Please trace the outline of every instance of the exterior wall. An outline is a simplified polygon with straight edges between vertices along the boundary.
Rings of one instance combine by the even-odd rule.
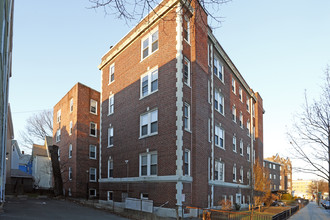
[[[266,160],[275,162],[281,164],[280,171],[280,189],[288,191],[288,193],[291,193],[292,191],[292,164],[289,158],[282,158],[278,155],[276,155],[269,158],[266,158]]]
[[[280,187],[281,178],[280,174],[281,164],[274,162],[266,160],[265,159],[263,164],[264,166],[268,171],[268,176],[270,180],[271,184],[271,189],[272,191],[281,190]]]
[[[233,202],[248,203],[251,192],[247,172],[252,170],[254,148],[257,160],[263,161],[263,133],[262,118],[264,112],[260,95],[252,91],[208,28],[206,13],[200,8],[198,13],[192,13],[186,7],[183,11],[177,10],[176,6],[164,13],[162,19],[157,19],[145,27],[145,20],[139,24],[104,56],[99,67],[102,72],[101,105],[100,168],[100,200],[107,200],[108,191],[113,195],[113,201],[120,202],[126,197],[140,198],[143,193],[156,207],[166,204],[165,208],[173,208],[177,206],[192,206],[205,207],[218,206],[221,199],[233,197]],[[140,116],[154,109],[158,109],[158,133],[141,138]],[[158,87],[157,91],[145,97],[141,96],[142,75],[158,67]],[[157,151],[157,176],[141,176],[140,155]],[[153,32],[158,27],[158,49],[146,58],[141,60],[142,43],[145,36]],[[224,97],[224,115],[214,109],[214,90],[221,91]],[[216,124],[225,130],[224,149],[214,145]],[[215,76],[213,58],[217,54],[223,66],[224,82]],[[225,162],[224,181],[215,179],[215,161]],[[183,38],[183,20],[186,16],[190,18],[190,42]],[[183,76],[185,59],[190,60],[190,83],[184,83]],[[184,109],[186,103],[190,106],[190,129],[184,129]],[[187,150],[190,154],[188,175],[184,175],[184,155]],[[108,146],[108,128],[113,128],[113,146]],[[114,113],[109,115],[109,98],[114,95]],[[113,161],[113,177],[108,177],[108,161]],[[235,104],[238,113],[235,123],[232,118],[232,108]],[[114,82],[109,83],[110,68],[114,65]],[[236,80],[236,93],[232,92],[232,78]],[[239,112],[243,113],[243,127],[239,125]],[[233,180],[233,165],[237,167],[237,179]],[[237,138],[236,151],[233,151],[233,135]],[[243,170],[243,181],[239,181],[241,166]],[[247,155],[247,146],[251,146],[250,159]],[[243,91],[242,102],[239,97],[239,88]],[[240,144],[242,140],[244,150],[240,154]],[[247,127],[247,120],[251,121],[249,129]],[[253,133],[253,124],[257,132]],[[255,110],[252,115],[252,104]],[[246,110],[248,101],[250,108]],[[196,1],[192,1],[193,8]],[[148,19],[153,20],[151,15]]]
[[[294,196],[297,197],[308,199],[313,199],[313,195],[310,191],[309,188],[312,183],[312,180],[293,180],[292,183],[292,191],[294,192]]]
[[[86,198],[90,188],[96,190],[96,195],[98,195],[98,182],[89,182],[89,168],[96,168],[98,171],[98,159],[89,159],[89,149],[91,144],[96,146],[98,150],[99,124],[99,109],[100,93],[80,83],[77,83],[54,107],[54,118],[53,141],[55,145],[59,146],[60,152],[60,164],[62,171],[62,178],[66,195],[71,195],[75,197],[81,197]],[[97,114],[90,113],[90,99],[97,101]],[[90,136],[90,125],[91,121],[97,124],[96,137]],[[59,128],[61,131],[61,137],[60,141],[56,142],[56,133]],[[61,121],[57,123],[57,112],[61,109]],[[70,143],[72,146],[72,157],[69,156],[69,149]],[[72,180],[69,179],[69,168],[72,168]],[[70,110],[70,100],[73,99],[73,111]],[[72,122],[72,134],[70,134],[70,122]]]
[[[35,156],[33,159],[33,168],[32,175],[34,179],[34,183],[36,188],[43,189],[49,189],[53,187],[52,168],[52,166],[50,158],[41,156]]]
[[[4,202],[5,194],[6,172],[6,149],[11,146],[11,141],[14,137],[11,121],[8,119],[10,115],[8,95],[9,91],[9,79],[12,75],[12,48],[13,26],[13,22],[14,0],[6,0],[0,2],[0,14],[1,18],[0,39],[1,60],[0,71],[0,83],[1,87],[0,96],[0,155],[0,203]]]

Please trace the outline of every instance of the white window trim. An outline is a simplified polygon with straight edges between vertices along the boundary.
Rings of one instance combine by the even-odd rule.
[[[113,201],[113,193],[114,195],[113,191],[107,191],[107,201]],[[112,195],[112,200],[110,200],[110,192]]]
[[[218,145],[220,144],[220,136],[218,136],[219,140],[218,141],[219,144],[214,143],[216,144],[214,145],[222,149],[225,149],[225,133],[224,129],[220,126],[219,125],[215,125],[215,132],[216,134],[216,129],[218,129],[220,133],[221,132],[222,132],[223,142],[223,146]]]
[[[159,120],[158,115],[158,109],[156,108],[157,109],[153,109],[147,112],[140,115],[140,130],[139,134],[140,138],[139,136],[140,139],[143,138],[150,136],[157,135],[158,133],[159,126],[158,125]],[[157,111],[157,132],[151,133],[151,113],[155,111]],[[148,128],[147,133],[146,135],[142,135],[142,119],[141,121],[143,115],[148,115],[148,125],[147,123]]]
[[[140,100],[153,94],[158,91],[159,87],[159,77],[158,66],[155,67],[142,75],[141,74],[140,81]],[[152,83],[151,78],[152,80],[152,75],[156,70],[157,72],[157,89],[153,91],[151,91],[151,87]],[[148,76],[148,92],[147,94],[143,96],[143,86],[142,88],[143,78],[146,76]]]
[[[184,62],[185,60],[188,64],[187,63],[188,67],[188,77],[187,82],[185,82],[183,83],[189,87],[191,87],[191,64],[190,60],[186,57],[184,57]],[[183,78],[184,76],[184,68],[183,70]],[[183,67],[183,69],[185,65],[184,63]]]
[[[248,144],[247,149],[247,157],[248,159],[246,160],[250,161],[251,159],[251,148]]]
[[[111,126],[108,128],[108,146],[106,147],[110,148],[108,147],[113,147],[114,145],[114,141],[113,139],[113,143],[111,145],[110,143],[110,137],[111,137],[114,139],[114,128]],[[111,130],[112,132],[112,136],[111,135]]]
[[[108,178],[113,178],[113,174],[112,172],[112,177],[110,177],[110,169],[111,171],[110,167],[111,168],[110,166],[112,162],[112,171],[114,171],[113,167],[114,169],[113,164],[114,166],[113,159],[109,159],[108,162],[108,171],[107,175],[108,173]]]
[[[73,151],[72,146],[72,144],[70,144],[69,147],[69,156],[68,154],[69,158],[72,158]]]
[[[215,179],[215,181],[217,181],[224,182],[225,180],[225,163],[221,161],[215,161],[215,163],[218,163],[218,171],[217,169],[218,175],[218,179]],[[220,170],[221,170],[220,168],[220,164],[222,164],[222,181],[220,177],[221,176],[220,173],[221,173]]]
[[[241,179],[239,181],[240,183],[244,183],[244,171],[242,166],[241,165],[240,171],[240,175]]]
[[[224,68],[222,63],[218,57],[218,56],[215,55],[214,58],[214,67],[215,65],[218,71],[217,73],[214,73],[221,82],[224,83]],[[222,77],[220,79],[219,73],[219,69],[221,68]]]
[[[188,116],[186,117],[185,112],[185,108],[184,111],[184,118],[188,118],[187,119],[187,128],[185,127],[184,129],[189,132],[191,131],[191,112],[190,112],[191,110],[190,105],[188,103],[184,103],[184,108],[187,107],[188,109]],[[185,123],[184,124],[185,126]]]
[[[98,105],[98,102],[96,100],[90,99],[90,113],[96,115],[97,115],[98,107],[97,109]],[[92,112],[92,103],[95,102],[95,112],[96,113]]]
[[[237,152],[237,141],[236,134],[234,134],[233,137],[233,150],[236,154]]]
[[[158,27],[157,27],[154,29],[149,33],[141,39],[141,59],[140,63],[141,62],[159,50],[159,31],[158,34],[158,40],[157,38],[158,44],[158,48],[154,51],[152,53],[152,35],[156,32],[158,31]],[[148,55],[145,57],[143,57],[143,42],[148,38],[149,38],[148,45]]]
[[[184,16],[184,18],[187,23],[187,38],[189,39],[186,39],[183,37],[186,42],[190,45],[190,19],[186,16]],[[183,28],[184,30],[184,27]]]
[[[233,169],[233,182],[237,182],[237,169],[236,164],[234,164]]]
[[[89,171],[89,182],[96,182],[97,180],[97,169],[95,168],[90,168]],[[91,174],[92,172],[90,171],[95,170],[95,180],[93,179],[91,179]]]
[[[60,108],[57,112],[57,123],[60,123],[61,121],[61,110]]]
[[[70,103],[69,112],[72,113],[73,111],[73,98],[70,99]]]
[[[96,137],[97,137],[97,123],[91,122],[90,123],[89,132],[89,136]],[[92,135],[91,132],[92,124],[95,124],[95,135]]]
[[[61,138],[61,129],[58,129],[56,132],[56,142],[60,142]]]
[[[89,159],[93,159],[96,160],[97,158],[97,146],[95,145],[89,145]],[[94,148],[95,150],[95,157],[91,157],[91,151],[92,153],[91,149]]]
[[[232,110],[232,118],[233,116],[232,121],[236,123],[237,123],[237,112],[236,107],[237,106],[233,105]]]
[[[243,103],[243,91],[241,87],[239,87],[239,98],[242,103]]]
[[[241,152],[240,155],[243,156],[244,156],[244,145],[242,139],[240,141],[240,149],[243,149],[239,151]]]
[[[108,103],[108,116],[114,114],[114,94],[113,94],[109,96]],[[111,105],[112,107],[113,105],[113,109],[111,112]],[[111,104],[111,99],[112,100],[112,106]]]
[[[139,176],[142,177],[153,176],[157,176],[158,172],[158,154],[155,150],[155,152],[151,152],[145,153],[139,155]],[[155,175],[151,175],[151,155],[157,155],[157,170]],[[142,156],[147,156],[147,175],[142,175],[142,168],[141,170],[142,164]]]
[[[215,110],[220,113],[220,114],[224,116],[225,113],[224,108],[225,110],[224,103],[224,97],[222,93],[220,91],[216,90],[215,91],[214,98],[216,99],[218,103],[217,108],[214,106]],[[221,99],[222,107],[222,112],[220,111],[221,105],[220,106],[220,101]]]
[[[236,81],[233,77],[232,75],[232,89],[231,89],[234,94],[236,95]]]
[[[244,119],[243,121],[244,117],[243,119],[243,114],[240,110],[240,113],[239,120],[240,126],[243,130],[244,126]]]
[[[191,174],[190,169],[191,165],[191,161],[190,156],[191,158],[190,154],[190,150],[186,149],[185,148],[185,153],[187,153],[188,153],[188,174],[185,174],[185,176],[190,176]],[[184,158],[184,163],[185,165],[185,160],[186,159]],[[185,157],[185,154],[184,155],[184,156]]]
[[[73,123],[74,122],[70,121],[69,130],[69,135],[71,136],[73,132],[72,133],[73,129]]]
[[[68,179],[71,180],[73,179],[73,176],[72,167],[67,168],[69,169],[68,172]],[[70,176],[70,174],[71,174],[71,175]]]
[[[96,189],[92,188],[89,188],[89,196],[92,197],[96,197],[96,194],[97,194]],[[94,191],[95,193],[94,195],[91,195],[91,191]]]
[[[108,85],[112,84],[115,80],[115,77],[114,80],[111,81],[111,77],[112,73],[111,72],[113,66],[113,76],[115,73],[115,63],[114,63],[110,65],[109,70],[109,78]]]

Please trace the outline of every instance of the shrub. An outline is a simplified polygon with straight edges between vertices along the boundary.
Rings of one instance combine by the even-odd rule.
[[[226,211],[231,210],[231,207],[232,205],[230,200],[222,200],[221,199],[220,204],[222,207],[221,209],[224,210],[228,210]]]
[[[281,199],[282,200],[293,200],[293,198],[291,194],[285,193],[287,194],[282,194]]]

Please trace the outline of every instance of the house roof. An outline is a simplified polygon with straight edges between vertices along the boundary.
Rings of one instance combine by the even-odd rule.
[[[24,172],[18,169],[11,169],[11,177],[15,177],[26,178],[32,178],[32,175]]]
[[[28,164],[31,158],[31,155],[24,155],[22,154],[19,159],[19,164],[24,164],[24,165]]]
[[[33,144],[32,155],[33,157],[38,156],[44,156],[48,157],[48,155],[46,146],[42,145]]]

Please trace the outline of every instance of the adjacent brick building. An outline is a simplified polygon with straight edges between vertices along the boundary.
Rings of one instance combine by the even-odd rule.
[[[152,200],[154,206],[168,209],[168,214],[178,206],[179,212],[182,206],[211,207],[218,206],[222,199],[230,200],[234,203],[246,204],[251,201],[251,187],[252,163],[256,157],[261,164],[263,160],[263,108],[261,96],[253,91],[249,86],[221,46],[207,25],[207,15],[196,1],[191,1],[192,7],[178,1],[165,0],[103,56],[99,67],[102,72],[101,95],[100,167],[99,173],[100,199],[112,202],[124,202],[126,197]]]
[[[264,160],[263,165],[267,170],[269,175],[268,178],[270,179],[270,183],[271,183],[270,187],[272,191],[276,191],[280,190],[280,182],[281,178],[280,174],[281,168],[281,164],[279,164],[279,163],[267,160]]]
[[[291,194],[292,190],[292,166],[291,162],[289,158],[281,158],[277,153],[276,155],[265,159],[266,160],[273,162],[275,162],[281,165],[280,168],[280,185],[279,189],[282,190],[284,190]]]
[[[100,93],[80,83],[77,83],[54,107],[53,130],[53,143],[59,147],[59,157],[65,194],[69,196],[80,197],[94,197],[98,196],[98,171],[99,166],[97,153],[99,148],[99,132],[100,110],[99,106],[100,100]]]

